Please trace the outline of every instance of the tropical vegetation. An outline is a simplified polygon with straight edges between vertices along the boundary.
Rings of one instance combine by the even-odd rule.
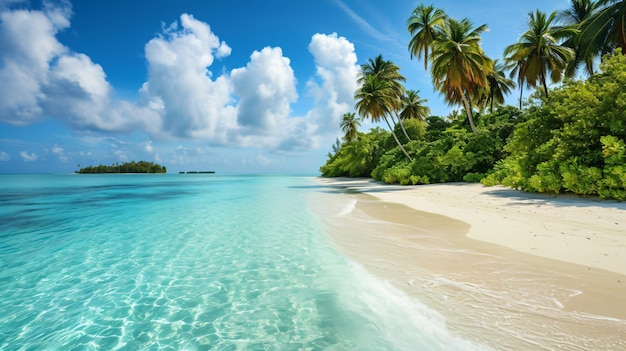
[[[355,97],[355,112],[345,114],[340,125],[345,137],[334,145],[326,163],[320,169],[323,176],[371,177],[388,183],[405,184],[424,184],[455,181],[480,182],[487,185],[500,184],[527,191],[595,195],[610,199],[626,200],[626,6],[625,1],[605,0],[571,0],[571,6],[563,11],[547,14],[538,10],[529,13],[528,30],[504,50],[502,61],[487,57],[481,47],[481,36],[487,29],[486,23],[475,27],[469,19],[455,20],[433,6],[418,5],[407,20],[407,29],[411,36],[408,46],[409,56],[424,60],[424,68],[431,74],[433,87],[449,105],[461,108],[443,117],[431,115],[426,100],[420,97],[419,92],[404,88],[405,79],[397,65],[379,56],[362,65]],[[362,119],[386,123],[388,131],[378,127],[362,133],[357,115]],[[505,99],[516,87],[520,89],[519,106],[505,106]],[[524,105],[522,101],[524,87],[534,91]],[[585,72],[587,77],[574,79],[577,73]]]
[[[75,173],[84,174],[91,174],[114,173],[166,173],[167,170],[165,166],[158,165],[152,162],[142,161],[137,162],[133,161],[120,164],[115,163],[109,166],[104,165],[92,166],[85,167],[80,169]]]
[[[598,195],[604,198],[626,200],[626,55],[615,54],[605,56],[599,73],[593,75],[586,81],[570,81],[554,91],[549,99],[543,99],[524,113],[523,122],[516,125],[514,132],[505,148],[508,157],[497,162],[492,173],[482,181],[486,185],[500,184],[527,191],[561,193],[569,192],[581,195]]]

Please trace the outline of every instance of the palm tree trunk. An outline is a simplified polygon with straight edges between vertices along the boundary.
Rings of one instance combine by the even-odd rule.
[[[520,112],[522,109],[523,89],[524,83],[524,76],[522,73],[522,68],[520,68],[520,72],[518,74],[518,80],[520,88],[519,108]]]
[[[407,157],[411,162],[413,160],[410,156],[406,150],[400,142],[395,133],[393,129],[386,116],[383,116],[383,117],[389,128],[396,142],[403,152]]]
[[[542,83],[546,97],[547,98],[549,98],[548,91],[548,89],[545,77],[542,77]]]
[[[407,142],[412,141],[412,140],[409,136],[405,128],[403,123],[403,119],[400,116],[396,116],[398,119],[401,126],[401,128],[407,140]]]
[[[389,113],[390,119],[391,117],[391,123],[392,121],[394,128],[397,123],[395,119],[393,114],[391,113]]]
[[[408,135],[405,128],[403,124],[403,121],[397,113],[396,111],[395,115],[395,119],[394,117],[391,113],[389,114],[392,122],[393,122],[394,129],[395,131],[395,126],[399,123],[404,134],[407,139],[407,142],[412,140]],[[396,121],[397,118],[397,123]]]
[[[466,96],[464,92],[462,95],[462,97],[463,103],[465,107],[469,122],[472,130],[475,135],[479,133],[478,132],[474,124],[473,117],[472,118],[471,108],[468,101]]]

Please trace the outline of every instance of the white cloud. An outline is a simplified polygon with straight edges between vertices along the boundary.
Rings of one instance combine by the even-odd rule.
[[[128,161],[128,157],[125,151],[120,149],[117,149],[113,150],[113,153],[117,158],[118,159],[123,162]]]
[[[42,90],[42,86],[47,82],[52,59],[67,52],[67,48],[57,41],[55,36],[60,29],[50,18],[47,13],[39,11],[15,10],[0,13],[0,42],[3,48],[0,55],[5,67],[0,68],[0,79],[3,83],[0,87],[0,121],[20,125],[30,124],[40,118],[43,111],[40,103],[47,98]]]
[[[109,94],[111,90],[110,85],[106,80],[104,72],[101,66],[93,63],[90,58],[83,54],[68,54],[59,57],[56,63],[52,66],[48,75],[50,81],[43,86],[42,90],[46,97],[41,105],[46,112],[77,126],[93,126],[101,128],[107,125],[109,121],[103,121],[103,112],[109,107]]]
[[[265,144],[273,144],[277,142],[273,139],[285,134],[291,110],[289,105],[297,100],[296,79],[288,58],[284,57],[280,48],[273,48],[267,47],[259,51],[255,51],[246,67],[235,69],[231,72],[233,91],[239,99],[237,114],[237,121],[241,129],[240,137],[244,143],[258,143],[257,137],[265,138]]]
[[[148,73],[146,82],[139,88],[139,102],[117,100],[103,68],[85,54],[73,52],[57,40],[58,32],[70,26],[71,7],[67,1],[61,1],[61,5],[45,2],[41,11],[9,10],[0,13],[0,42],[3,48],[0,52],[0,82],[0,121],[16,125],[28,125],[47,117],[58,119],[78,130],[92,132],[87,134],[96,141],[99,132],[139,131],[158,139],[202,139],[213,145],[266,148],[275,152],[307,150],[318,146],[321,138],[338,130],[338,121],[342,114],[352,109],[358,66],[353,44],[342,36],[314,34],[308,47],[317,67],[316,76],[307,82],[306,89],[316,102],[304,116],[294,116],[291,107],[298,100],[297,81],[289,58],[284,56],[281,47],[267,47],[252,53],[246,66],[229,70],[219,67],[220,76],[210,70],[217,60],[231,55],[232,48],[212,32],[210,26],[188,14],[181,15],[179,20],[163,28],[163,32],[144,45]],[[151,141],[136,147],[133,152],[154,152]],[[182,163],[191,155],[179,152],[172,157]],[[121,161],[129,157],[125,151],[114,150]],[[21,157],[26,159],[32,155],[24,152]]]
[[[317,33],[313,36],[308,48],[314,58],[316,65],[316,76],[307,82],[308,92],[314,97],[315,105],[307,114],[308,124],[304,133],[313,137],[310,142],[317,143],[320,136],[336,133],[339,129],[339,122],[343,114],[353,110],[354,102],[354,93],[357,88],[356,82],[360,69],[358,65],[354,45],[344,37],[340,37],[335,33],[329,35]]]
[[[221,76],[215,80],[211,79],[212,74],[207,68],[213,64],[215,58],[224,57],[231,53],[230,47],[211,32],[209,25],[195,19],[192,15],[183,14],[180,21],[183,28],[178,29],[178,24],[174,23],[164,30],[164,34],[149,41],[145,47],[149,78],[140,91],[142,98],[142,105],[158,112],[163,121],[162,129],[164,133],[178,137],[199,137],[211,139],[218,143],[226,143],[226,132],[236,126],[235,109],[232,105],[229,82],[227,76]]]
[[[56,27],[64,29],[70,27],[70,23],[69,19],[72,14],[72,6],[70,0],[44,0],[42,6],[43,4],[44,11]]]
[[[152,146],[152,142],[150,139],[148,142],[144,143],[144,148],[146,152],[152,153],[154,151],[154,147]]]
[[[64,149],[55,144],[51,151],[55,154],[60,155],[62,155],[64,153]]]
[[[15,10],[1,12],[0,17],[0,39],[3,49],[0,53],[0,60],[4,62],[4,66],[0,68],[0,101],[0,121],[16,125],[27,125],[37,122],[43,118],[49,116],[66,122],[75,128],[110,131],[128,131],[137,129],[154,132],[160,128],[159,116],[151,110],[135,106],[123,101],[109,101],[112,89],[101,66],[95,63],[86,55],[72,52],[55,38],[58,32],[70,26],[71,6],[68,1],[44,2],[42,11]]]
[[[34,153],[29,154],[27,151],[21,151],[20,154],[24,162],[32,162],[37,160],[38,158],[38,156]]]
[[[9,161],[11,159],[10,155],[6,152],[2,151],[0,151],[0,161]]]
[[[58,157],[61,162],[68,162],[69,160],[68,156],[65,153],[63,148],[55,144],[51,150],[52,153]]]

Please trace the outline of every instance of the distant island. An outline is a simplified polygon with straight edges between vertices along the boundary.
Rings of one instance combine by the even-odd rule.
[[[166,167],[156,164],[152,162],[142,161],[136,162],[132,161],[121,164],[113,164],[109,166],[102,165],[94,166],[90,166],[82,168],[75,172],[81,174],[95,174],[118,173],[167,173]]]

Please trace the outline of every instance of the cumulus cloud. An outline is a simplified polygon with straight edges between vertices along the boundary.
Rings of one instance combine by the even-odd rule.
[[[26,151],[21,151],[20,154],[24,162],[32,162],[37,160],[38,158],[38,156],[34,153],[30,153],[30,154]]]
[[[308,92],[314,97],[315,105],[307,114],[308,125],[306,131],[307,135],[319,136],[331,133],[336,133],[342,114],[353,110],[354,102],[354,93],[358,87],[356,82],[360,69],[358,65],[354,45],[344,37],[339,36],[335,33],[328,35],[320,33],[313,35],[308,48],[314,58],[316,65],[316,76],[307,82]]]
[[[162,128],[165,133],[178,137],[201,137],[213,139],[219,144],[226,141],[226,133],[236,125],[235,109],[232,105],[229,82],[227,76],[221,76],[215,80],[211,79],[212,74],[208,69],[216,58],[223,58],[230,54],[231,48],[211,32],[209,25],[196,19],[191,15],[183,14],[180,19],[181,29],[177,22],[164,29],[164,33],[148,42],[145,47],[146,59],[148,63],[148,80],[141,89],[143,105],[158,112],[163,122]]]
[[[45,117],[51,117],[59,119],[78,129],[88,129],[104,131],[127,131],[137,129],[152,131],[161,125],[157,114],[150,110],[121,101],[111,101],[110,97],[112,89],[101,66],[93,62],[87,55],[72,52],[56,39],[57,34],[70,26],[71,4],[67,1],[43,2],[43,10],[8,10],[0,13],[0,45],[3,49],[0,53],[0,59],[4,64],[0,69],[0,114],[0,122],[21,126],[37,122]]]
[[[284,133],[287,121],[291,111],[290,105],[297,100],[296,79],[288,58],[284,57],[280,48],[273,48],[267,47],[259,51],[255,51],[251,56],[250,62],[244,68],[234,69],[231,73],[231,79],[234,92],[239,99],[237,114],[237,122],[242,129],[243,135],[264,136],[274,136]]]
[[[298,99],[297,81],[289,59],[279,47],[266,47],[252,53],[246,65],[229,71],[224,68],[212,71],[218,59],[225,59],[231,54],[232,48],[212,32],[210,25],[189,14],[182,14],[179,20],[163,28],[162,32],[146,44],[147,80],[139,87],[139,99],[135,102],[115,99],[114,89],[108,81],[104,69],[85,54],[74,52],[57,40],[57,33],[70,27],[71,7],[68,1],[44,2],[42,10],[7,10],[0,13],[0,43],[3,49],[0,53],[0,82],[0,122],[16,125],[28,125],[49,117],[62,121],[78,130],[96,132],[141,131],[153,139],[202,139],[213,145],[262,147],[276,151],[299,151],[316,147],[323,136],[336,133],[341,115],[351,110],[359,70],[353,44],[335,33],[314,35],[308,47],[317,67],[315,76],[306,83],[307,93],[313,97],[314,104],[309,111],[300,116],[293,116],[292,106]],[[143,151],[151,153],[154,149],[151,141],[142,145]],[[188,155],[180,149],[176,159],[182,163]],[[114,150],[121,161],[128,155],[119,150]],[[25,152],[20,154],[25,160],[36,155]]]
[[[47,98],[42,90],[48,79],[52,59],[67,52],[67,48],[57,41],[55,36],[63,27],[56,26],[47,13],[39,11],[15,10],[0,13],[0,43],[3,49],[0,55],[4,64],[0,69],[0,79],[3,83],[0,87],[0,121],[18,125],[23,125],[31,123],[41,117],[43,110],[41,104]]]
[[[344,37],[339,36],[335,33],[328,35],[320,33],[313,35],[308,47],[309,51],[313,56],[316,66],[316,75],[307,82],[307,91],[314,99],[314,106],[301,118],[291,118],[284,128],[288,132],[281,140],[277,150],[286,151],[301,151],[318,148],[325,137],[332,136],[337,133],[340,119],[343,114],[352,110],[354,105],[354,93],[357,88],[356,80],[360,70],[355,52],[354,45]]]

